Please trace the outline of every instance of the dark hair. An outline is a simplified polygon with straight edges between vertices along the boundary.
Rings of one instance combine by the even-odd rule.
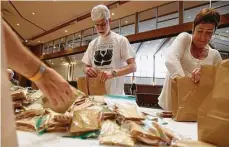
[[[195,28],[198,24],[203,23],[210,23],[215,25],[215,31],[218,26],[220,22],[220,16],[219,11],[218,13],[215,9],[209,8],[205,8],[201,10],[196,16],[194,20],[194,31],[195,29]]]

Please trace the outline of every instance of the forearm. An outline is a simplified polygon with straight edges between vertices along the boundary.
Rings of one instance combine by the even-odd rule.
[[[131,73],[136,72],[136,64],[128,64],[128,65],[120,69],[116,70],[117,74],[117,78],[119,76],[123,76]]]
[[[182,67],[180,62],[179,59],[168,57],[170,58],[166,59],[165,64],[167,68],[168,72],[169,71],[171,79],[172,78],[176,78],[177,76],[181,76],[181,77],[185,76],[185,74]]]
[[[5,45],[7,57],[8,66],[13,69],[17,72],[28,78],[32,77],[38,70],[41,63],[41,61],[28,50],[20,41],[13,31],[5,23],[4,21],[3,24],[2,23],[4,33]]]

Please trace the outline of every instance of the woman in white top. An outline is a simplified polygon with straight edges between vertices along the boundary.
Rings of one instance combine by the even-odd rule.
[[[194,83],[198,83],[200,79],[201,69],[200,70],[201,65],[214,65],[218,62],[222,60],[220,55],[218,51],[214,49],[210,48],[208,44],[212,37],[220,21],[220,14],[213,9],[209,8],[205,8],[200,11],[196,16],[193,27],[192,35],[188,34],[189,33],[184,32],[178,35],[170,47],[167,56],[165,63],[168,70],[162,91],[159,97],[159,105],[164,109],[171,112],[171,79],[187,76],[191,78]]]

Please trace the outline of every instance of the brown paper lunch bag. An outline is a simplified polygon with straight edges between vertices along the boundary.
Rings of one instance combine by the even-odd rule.
[[[199,107],[203,101],[208,95],[212,90],[214,84],[214,80],[215,71],[215,67],[211,65],[203,65],[201,68],[201,73],[200,82],[196,84],[191,81],[191,78],[187,77],[183,77],[176,80],[177,81],[172,81],[172,105],[173,111],[175,115],[173,116],[174,120],[179,121],[197,121],[197,111]]]
[[[102,72],[98,72],[98,76],[95,78],[82,77],[78,78],[77,82],[78,88],[79,89],[88,95],[102,95],[106,94],[106,92],[105,83],[103,83],[100,81],[102,74]]]
[[[228,135],[229,129],[229,60],[223,60],[216,68],[215,82],[213,90],[201,105],[198,111],[198,140],[216,145],[220,147],[229,147],[229,133]]]

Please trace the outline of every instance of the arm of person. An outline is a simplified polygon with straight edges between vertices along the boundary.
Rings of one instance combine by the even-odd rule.
[[[117,70],[115,70],[116,74],[115,77],[112,73],[112,71],[105,71],[103,72],[101,77],[101,81],[104,82],[109,79],[111,79],[117,77],[126,75],[131,73],[136,72],[136,67],[135,58],[131,58],[126,61],[127,65],[127,66],[124,67]]]
[[[214,65],[220,62],[221,61],[222,61],[221,55],[220,54],[218,50],[215,50],[214,60],[213,64],[214,62]]]
[[[128,74],[131,73],[136,72],[136,68],[135,57],[134,59],[135,54],[132,47],[126,37],[123,37],[121,41],[120,40],[121,46],[121,57],[125,62],[126,60],[127,66],[124,67],[119,69],[115,69],[116,75],[115,73],[115,77],[123,76]],[[104,82],[108,79],[114,78],[114,74],[113,76],[112,71],[106,71],[108,72],[103,72],[102,76],[101,77],[101,81]]]
[[[197,68],[193,70],[192,73],[192,80],[194,83],[198,83],[200,80],[201,68]],[[215,65],[221,61],[222,61],[222,59],[220,53],[219,54],[218,50],[214,50],[213,54],[214,52],[213,61],[213,65]]]
[[[50,101],[53,105],[60,105],[67,102],[67,100],[71,98],[72,96],[72,91],[69,84],[55,71],[52,69],[46,66],[34,55],[22,44],[16,35],[8,25],[3,21],[2,22],[2,26],[3,32],[5,48],[4,48],[6,52],[8,66],[17,72],[28,78],[34,77],[39,70],[42,65],[45,69],[44,73],[39,77],[41,78],[34,80],[35,83],[43,93]]]
[[[92,45],[94,41],[94,39],[89,45],[82,59],[82,61],[85,65],[85,68],[83,70],[87,77],[88,76],[90,78],[96,78],[97,76],[97,72],[92,66],[92,58],[91,54],[92,54],[93,45]]]
[[[173,79],[177,77],[181,77],[185,76],[185,74],[181,65],[181,59],[183,56],[185,49],[186,49],[190,46],[191,42],[191,36],[187,33],[180,33],[173,42],[171,46],[170,45],[169,50],[165,60],[165,64],[167,68],[169,73],[170,73],[170,77]]]

